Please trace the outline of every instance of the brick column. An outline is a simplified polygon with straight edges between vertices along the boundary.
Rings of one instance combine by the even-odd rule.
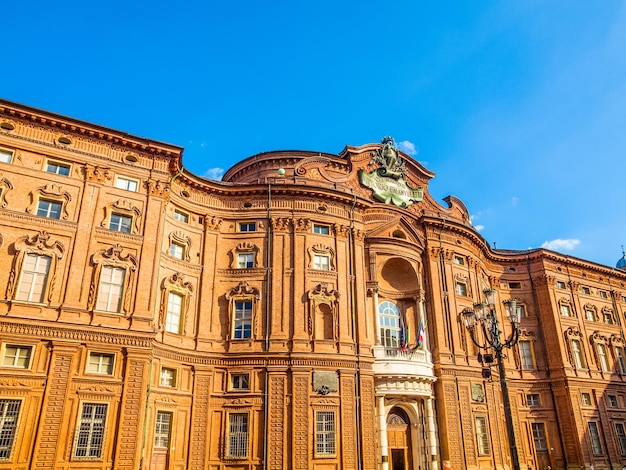
[[[195,372],[193,394],[193,404],[191,421],[189,463],[189,470],[195,469],[202,470],[206,468],[208,458],[207,437],[209,434],[208,426],[209,420],[209,407],[211,380],[213,372],[211,369],[206,369],[196,368]]]

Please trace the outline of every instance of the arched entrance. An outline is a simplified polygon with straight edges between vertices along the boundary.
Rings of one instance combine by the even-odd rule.
[[[387,417],[387,433],[390,461],[390,470],[413,470],[412,444],[410,421],[408,416],[405,411],[398,407],[393,407],[390,411]]]

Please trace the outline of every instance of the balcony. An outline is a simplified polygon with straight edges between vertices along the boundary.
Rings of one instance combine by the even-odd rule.
[[[374,346],[373,351],[375,362],[373,368],[375,375],[376,389],[377,393],[399,393],[405,395],[431,395],[431,385],[435,380],[434,372],[430,352],[424,349],[405,349],[381,346]]]

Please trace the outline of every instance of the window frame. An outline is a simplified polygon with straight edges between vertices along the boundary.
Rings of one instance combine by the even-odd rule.
[[[103,376],[113,376],[115,370],[116,354],[112,353],[96,351],[88,351],[87,360],[85,370],[86,374],[93,374]],[[106,358],[111,360],[108,364],[102,360]],[[91,360],[96,358],[98,359],[97,363]]]
[[[2,360],[0,367],[7,368],[25,370],[31,369],[35,346],[29,345],[10,343],[3,343],[1,352]],[[7,363],[7,359],[13,357],[11,364]],[[11,354],[9,356],[9,349]]]
[[[174,209],[173,214],[173,219],[186,224],[188,224],[189,223],[190,217],[189,213],[182,211],[178,209]]]
[[[619,406],[618,398],[617,395],[609,394],[607,394],[607,404],[609,408],[618,408]]]
[[[227,431],[226,440],[227,444],[226,449],[226,458],[231,459],[246,459],[249,453],[250,433],[250,417],[248,412],[229,412],[226,423],[227,423]]]
[[[0,398],[0,461],[6,461],[10,459],[12,455],[19,425],[20,413],[22,406],[23,399],[7,398]]]
[[[480,415],[474,417],[474,421],[476,440],[476,444],[478,455],[482,457],[491,455],[491,448],[489,440],[489,430],[487,416]]]
[[[255,263],[256,253],[252,252],[236,252],[237,260],[237,269],[251,269],[255,267]]]
[[[591,447],[592,453],[595,456],[603,455],[604,453],[600,431],[597,421],[588,421],[588,428]]]
[[[19,282],[15,294],[14,300],[41,304],[45,303],[48,286],[48,280],[53,262],[53,256],[50,255],[28,252],[24,254],[22,263]],[[25,280],[25,275],[33,276],[29,283],[26,298],[21,297]],[[47,264],[45,272],[39,270],[39,264],[45,257]],[[27,268],[28,259],[35,259],[35,265],[32,270]],[[33,298],[37,293],[36,287],[40,284],[41,288],[38,299]]]
[[[123,233],[132,234],[133,216],[120,212],[112,211],[109,220],[108,229],[116,232]],[[120,220],[114,221],[114,217],[118,218]],[[129,222],[126,224],[125,222]]]
[[[250,373],[231,373],[229,379],[229,391],[250,391]]]
[[[618,365],[620,370],[619,371],[620,375],[626,375],[626,351],[624,347],[620,345],[615,345],[614,347],[615,361]]]
[[[455,291],[456,295],[464,297],[468,296],[469,289],[468,291],[467,283],[456,279],[455,284]]]
[[[337,411],[324,409],[324,410],[315,410],[315,420],[314,422],[315,430],[314,438],[315,440],[314,446],[315,458],[329,458],[337,456]]]
[[[233,306],[232,337],[233,340],[248,340],[252,339],[252,321],[254,313],[254,302],[252,298],[247,299],[235,299]]]
[[[58,175],[60,176],[69,177],[71,174],[72,165],[68,163],[62,162],[55,160],[48,159],[46,162],[45,172]],[[61,169],[67,169],[67,174],[58,171]],[[56,167],[55,171],[51,171],[50,166]]]
[[[50,219],[55,220],[61,220],[62,215],[64,207],[63,206],[63,202],[58,200],[44,197],[40,197],[37,203],[36,216]],[[47,203],[47,207],[42,207],[42,205],[46,205]],[[59,210],[51,210],[54,208]]]
[[[119,175],[115,175],[114,188],[131,192],[135,192],[135,193],[139,191],[140,183],[139,179],[132,178],[125,176]],[[134,183],[134,190],[130,187]]]
[[[11,164],[15,155],[15,150],[4,147],[0,147],[0,162],[3,163]],[[8,159],[5,159],[4,155],[8,155]]]
[[[466,265],[466,259],[464,256],[455,254],[453,258],[453,264],[457,265],[462,266]]]
[[[616,436],[620,450],[620,455],[626,456],[626,430],[625,426],[623,422],[615,422],[614,425]],[[621,427],[621,432],[618,428],[618,426]]]
[[[312,231],[314,234],[323,235],[330,235],[330,225],[326,224],[313,223]]]
[[[176,388],[177,382],[178,370],[174,368],[162,366],[160,370],[159,379],[159,386],[163,387],[172,388]]]
[[[176,259],[183,260],[185,259],[186,245],[177,242],[172,240],[170,244],[168,252],[169,256],[170,256]]]
[[[520,366],[522,370],[532,370],[536,369],[536,364],[534,355],[533,344],[531,340],[524,339],[518,341],[518,349],[520,357]],[[524,346],[524,348],[521,347]]]
[[[184,320],[184,313],[185,295],[181,293],[170,290],[169,289],[167,297],[165,320],[165,331],[174,334],[182,335]],[[174,302],[175,298],[179,300],[179,302]],[[177,323],[176,323],[172,320],[177,320]],[[177,306],[177,309],[173,308]]]
[[[608,349],[606,344],[602,343],[596,343],[596,352],[598,359],[598,367],[601,372],[610,372],[610,366],[608,356]]]
[[[237,226],[238,230],[237,231],[242,233],[255,232],[257,231],[257,224],[254,220],[254,222],[239,222]]]
[[[531,430],[535,451],[546,451],[549,449],[545,423],[543,422],[531,422]]]
[[[526,395],[527,405],[530,407],[536,407],[541,406],[541,402],[540,395],[539,393],[530,393]]]
[[[112,265],[103,265],[101,267],[98,285],[98,293],[95,305],[95,310],[110,313],[121,313],[123,301],[124,291],[126,283],[127,269],[123,267]],[[116,294],[115,290],[119,291],[117,299],[117,307],[112,307],[112,303],[115,299]],[[114,275],[121,273],[121,282],[115,282]]]
[[[590,392],[581,392],[581,405],[585,407],[590,407],[594,406],[593,399],[593,398]]]
[[[584,351],[584,347],[581,340],[573,338],[574,339],[570,339],[572,354],[573,359],[575,368],[579,370],[587,370],[587,364]]]
[[[322,253],[317,253],[313,255],[313,269],[320,271],[330,271],[330,255]]]
[[[171,441],[171,435],[173,419],[173,413],[168,411],[157,410],[155,417],[154,440],[153,439],[154,448],[163,449],[169,449]],[[167,416],[167,420],[162,419]]]
[[[396,348],[401,347],[402,335],[402,327],[401,312],[397,304],[389,300],[384,300],[378,304],[378,324],[381,344],[387,348]]]
[[[97,402],[81,402],[80,409],[77,418],[77,422],[75,430],[75,435],[72,453],[73,458],[77,460],[102,460],[106,435],[106,428],[109,403]],[[86,454],[78,455],[79,448]],[[87,407],[91,408],[91,412],[87,414]],[[82,441],[87,441],[82,445],[78,446]]]

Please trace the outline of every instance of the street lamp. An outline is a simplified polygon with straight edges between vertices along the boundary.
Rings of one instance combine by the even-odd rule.
[[[496,356],[503,399],[505,417],[511,457],[514,470],[520,470],[519,460],[515,438],[513,422],[503,359],[503,348],[511,349],[519,340],[520,313],[517,308],[517,299],[511,299],[503,302],[506,315],[512,326],[512,331],[508,338],[502,341],[497,317],[495,307],[495,289],[484,289],[485,301],[474,304],[473,309],[468,308],[462,311],[462,317],[466,326],[475,345],[486,352],[492,350]],[[478,334],[478,330],[482,331],[482,342]],[[479,360],[483,357],[479,353]]]

